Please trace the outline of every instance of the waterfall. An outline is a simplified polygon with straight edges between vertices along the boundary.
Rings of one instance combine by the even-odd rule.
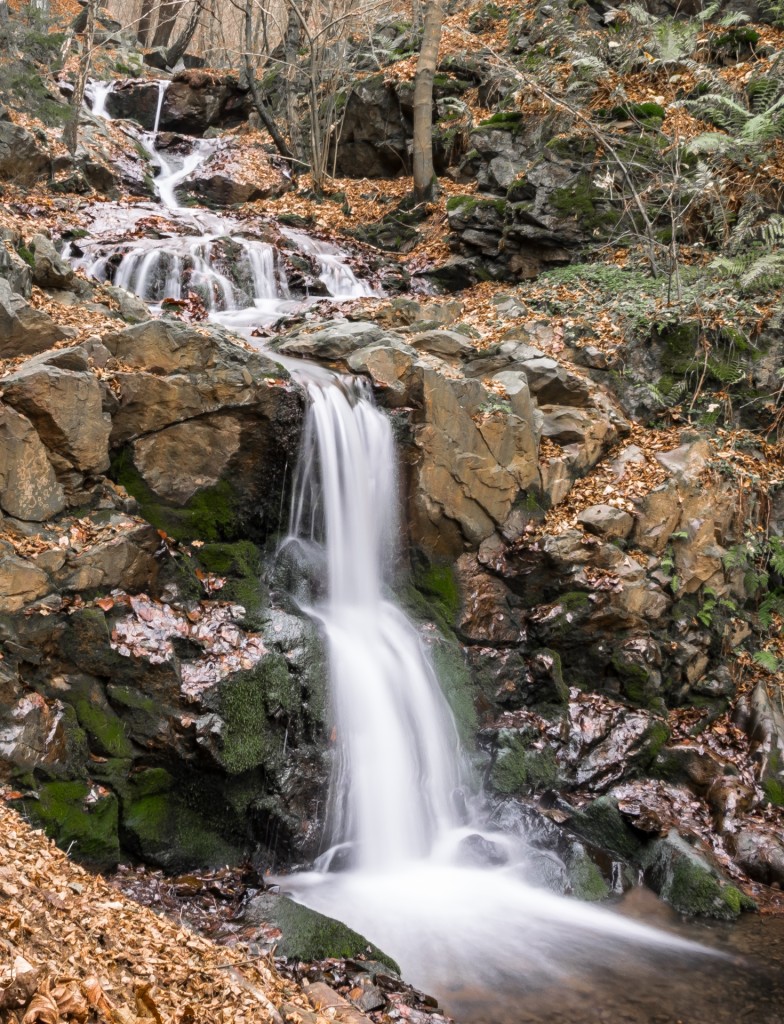
[[[388,420],[373,405],[363,385],[312,367],[291,368],[308,390],[310,404],[292,503],[290,532],[280,554],[305,582],[296,595],[302,607],[320,624],[328,654],[335,749],[327,818],[329,849],[310,872],[279,878],[281,888],[299,902],[349,924],[397,960],[407,980],[459,1007],[478,993],[521,993],[545,979],[584,977],[596,970],[639,970],[641,957],[706,953],[702,947],[629,919],[527,883],[526,841],[461,824],[458,791],[466,776],[454,722],[414,626],[387,595],[399,529],[395,450]],[[478,844],[491,843],[507,855],[481,866],[465,854]]]
[[[179,147],[159,148],[159,131],[169,80],[159,80],[153,130],[144,133],[128,122],[123,130],[142,144],[158,170],[154,183],[157,199],[150,212],[171,226],[159,236],[115,242],[117,222],[112,223],[108,252],[99,240],[82,244],[83,255],[72,259],[73,265],[100,282],[111,278],[114,284],[131,291],[154,306],[168,300],[181,301],[194,292],[203,301],[211,319],[253,340],[253,331],[297,307],[297,300],[291,293],[283,257],[275,245],[239,235],[247,230],[240,220],[182,205],[176,191],[195,175],[220,145],[215,139],[194,139],[186,153]],[[376,294],[347,264],[345,253],[332,244],[310,238],[304,233],[285,229],[280,233],[292,243],[292,248],[308,255],[328,294],[337,300]],[[114,83],[89,82],[86,92],[94,114],[110,121],[105,102]],[[117,219],[132,227],[136,211],[116,210]]]
[[[453,797],[460,778],[459,746],[454,721],[413,624],[385,594],[392,563],[394,540],[399,534],[395,449],[390,426],[358,382],[309,380],[310,407],[292,514],[291,537],[304,542],[319,564],[327,565],[328,594],[311,612],[320,622],[327,641],[336,729],[337,754],[330,795],[329,830],[333,844],[354,846],[353,864],[370,869],[429,855],[438,836],[456,824]]]

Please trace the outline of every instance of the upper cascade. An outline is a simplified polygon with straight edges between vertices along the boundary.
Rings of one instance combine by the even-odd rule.
[[[111,280],[156,307],[168,299],[179,303],[195,295],[212,319],[250,338],[256,328],[272,323],[283,313],[296,308],[304,296],[297,297],[291,285],[281,245],[248,236],[248,227],[237,218],[226,217],[181,201],[177,191],[203,167],[219,145],[214,139],[185,140],[183,145],[159,146],[161,118],[169,81],[159,80],[153,130],[144,132],[126,121],[125,128],[148,153],[158,172],[153,181],[157,202],[143,205],[147,218],[156,217],[156,233],[117,242],[118,227],[128,229],[139,224],[138,203],[133,211],[116,207],[103,232],[99,222],[93,238],[80,243],[79,251],[70,254],[74,265],[99,281]],[[339,301],[374,294],[373,288],[354,273],[340,248],[299,231],[280,229],[279,238],[288,247],[305,255],[314,267],[320,292]],[[117,83],[91,82],[86,93],[93,115],[111,120],[106,101]],[[100,210],[97,221],[106,216],[106,209]]]

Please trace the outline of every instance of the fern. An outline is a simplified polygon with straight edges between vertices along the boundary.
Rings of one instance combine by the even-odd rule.
[[[784,539],[776,537],[769,537],[770,558],[769,564],[777,574],[784,577]]]
[[[766,650],[762,650],[755,653],[753,657],[754,662],[762,667],[766,671],[773,674],[780,670],[781,664],[776,655]]]
[[[784,253],[771,253],[762,256],[755,260],[752,264],[740,277],[741,288],[746,292],[757,292],[784,284]]]
[[[777,592],[771,592],[765,598],[759,607],[758,614],[759,622],[765,630],[770,629],[773,624],[773,615],[776,614],[780,615],[784,614],[784,596]]]

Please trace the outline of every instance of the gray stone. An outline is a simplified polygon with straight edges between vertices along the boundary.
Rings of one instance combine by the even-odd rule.
[[[52,347],[54,343],[70,336],[70,331],[57,325],[51,317],[43,311],[33,308],[21,295],[13,294],[7,280],[0,278],[0,358],[10,358],[42,352]]]
[[[24,185],[30,184],[50,171],[51,163],[50,156],[44,145],[33,134],[22,127],[3,120],[0,124],[0,178]]]
[[[65,506],[65,498],[43,444],[29,420],[10,407],[0,403],[0,507],[4,512],[21,520],[43,521],[62,511]]]
[[[42,288],[55,289],[69,289],[74,283],[75,275],[72,267],[61,258],[51,240],[46,236],[39,233],[33,237],[31,247],[34,252],[33,280],[35,284]]]
[[[20,294],[24,299],[29,299],[32,293],[33,273],[32,268],[18,254],[10,243],[6,242],[5,244],[0,243],[0,277],[6,280],[12,293]]]
[[[409,343],[416,349],[427,352],[449,359],[461,359],[473,355],[474,349],[469,338],[459,332],[447,330],[432,330],[412,336]]]
[[[579,513],[576,521],[589,532],[609,539],[614,538],[624,539],[630,535],[634,525],[634,518],[628,513],[607,504],[593,505]]]
[[[373,323],[361,322],[329,322],[318,331],[310,334],[301,334],[283,342],[278,349],[282,355],[295,356],[327,361],[345,358],[355,351],[380,342],[384,333]]]

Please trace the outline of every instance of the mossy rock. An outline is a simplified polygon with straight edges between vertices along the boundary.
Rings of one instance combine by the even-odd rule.
[[[197,558],[206,571],[226,577],[227,581],[220,594],[221,599],[241,605],[245,610],[244,624],[253,629],[257,629],[261,626],[262,610],[268,605],[268,595],[261,581],[262,569],[262,557],[259,548],[249,541],[239,541],[231,544],[225,543],[204,544],[198,551]]]
[[[453,563],[423,563],[415,567],[412,574],[414,586],[435,608],[436,616],[443,620],[450,628],[455,625],[461,601],[457,577]]]
[[[691,916],[704,916],[725,920],[734,920],[742,911],[757,909],[754,901],[720,877],[716,869],[675,831],[671,830],[667,836],[650,844],[642,860],[646,882],[679,912]]]
[[[220,827],[188,806],[172,788],[173,780],[163,769],[151,769],[135,775],[127,797],[123,802],[120,830],[124,846],[146,861],[172,871],[221,866],[239,862],[245,851],[232,845],[223,838]]]
[[[119,804],[115,794],[107,791],[96,792],[88,780],[46,782],[40,787],[37,800],[29,799],[22,801],[22,807],[33,823],[42,827],[51,838],[74,859],[100,870],[112,870],[120,860],[120,847],[118,834]]]
[[[474,703],[474,687],[471,674],[459,643],[453,636],[441,632],[428,646],[433,666],[441,688],[453,714],[460,738],[464,748],[473,748],[478,727],[478,720]]]
[[[478,129],[491,128],[494,130],[517,132],[521,130],[523,125],[523,114],[518,111],[498,111],[488,118],[479,122]]]
[[[166,503],[150,488],[134,465],[131,447],[125,447],[113,458],[110,473],[112,479],[123,486],[138,502],[141,515],[157,529],[161,530],[176,540],[187,542],[194,540],[220,542],[241,540],[247,537],[247,525],[241,521],[239,509],[241,499],[230,481],[223,480],[197,491],[183,506],[174,506]]]
[[[296,680],[290,673],[282,655],[272,654],[266,657],[252,670],[235,674],[220,685],[218,712],[225,724],[220,740],[219,758],[226,771],[235,776],[260,765],[273,772],[279,769],[283,753],[285,728],[275,728],[270,720],[274,717],[284,720],[296,716],[301,706],[301,690]]]
[[[581,844],[575,844],[568,859],[567,874],[572,893],[575,898],[589,902],[597,902],[606,899],[610,894],[610,889],[599,867],[592,861],[587,852]]]
[[[563,218],[573,218],[585,231],[593,233],[608,230],[617,224],[620,217],[619,212],[604,207],[604,198],[600,190],[594,185],[592,177],[588,174],[581,174],[572,184],[560,189],[554,189],[550,196],[550,204],[555,212]]]
[[[507,738],[494,763],[491,776],[493,786],[496,791],[506,794],[515,794],[552,789],[558,785],[559,777],[559,768],[554,751],[549,746],[542,750],[532,749],[527,741],[517,736]]]
[[[279,929],[282,934],[277,946],[277,954],[287,958],[305,962],[336,958],[352,958],[363,956],[380,963],[396,974],[401,972],[396,962],[361,935],[342,923],[303,906],[285,896],[273,893],[263,893],[251,902],[244,917],[252,923],[267,923]]]
[[[603,795],[584,808],[575,812],[566,824],[569,830],[593,846],[612,853],[626,860],[633,860],[641,854],[643,843],[638,836],[622,817],[615,802],[609,797]]]
[[[133,753],[133,748],[127,734],[125,724],[108,703],[101,687],[97,682],[88,678],[71,680],[71,690],[63,695],[63,699],[72,705],[75,711],[80,725],[87,735],[91,747],[95,753],[112,758],[130,758]]]

